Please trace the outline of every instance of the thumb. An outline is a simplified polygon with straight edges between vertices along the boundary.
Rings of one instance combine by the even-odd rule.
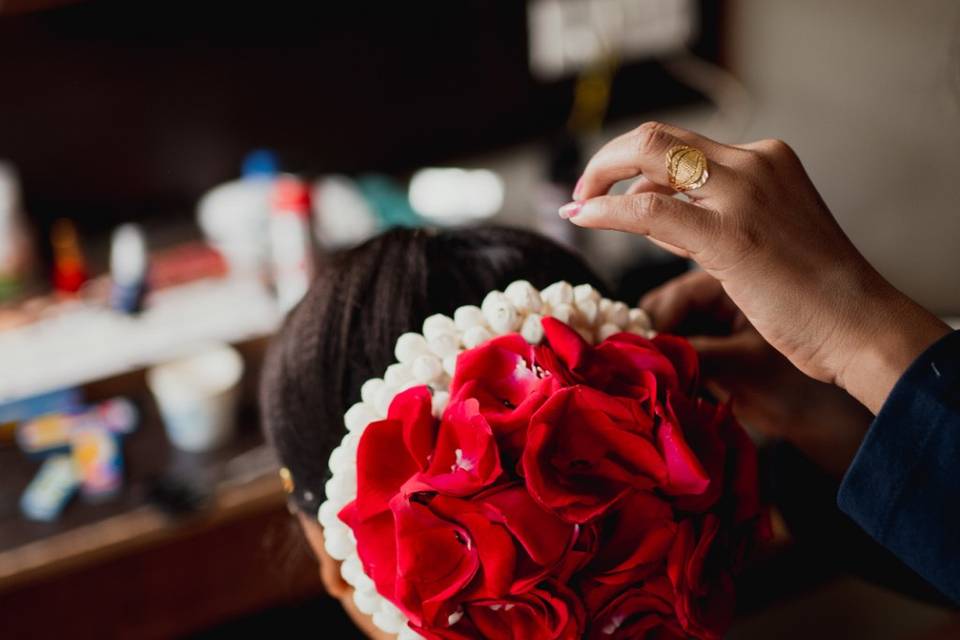
[[[646,236],[691,254],[696,254],[706,246],[712,237],[715,241],[715,230],[718,225],[719,215],[713,210],[661,193],[647,192],[632,195],[604,196],[593,198],[582,203],[572,203],[561,209],[560,214],[575,224],[582,227],[617,230]]]

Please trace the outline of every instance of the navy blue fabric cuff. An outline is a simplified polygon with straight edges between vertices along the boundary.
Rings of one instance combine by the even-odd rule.
[[[955,331],[928,348],[908,369],[897,383],[874,421],[844,478],[838,493],[838,506],[872,536],[953,600],[960,602],[960,331]]]

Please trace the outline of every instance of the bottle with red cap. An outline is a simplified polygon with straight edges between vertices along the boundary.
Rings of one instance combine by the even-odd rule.
[[[54,222],[51,232],[51,241],[53,253],[53,279],[54,289],[60,293],[71,294],[77,293],[88,278],[86,261],[80,245],[79,238],[75,224],[70,219],[62,218]]]
[[[285,313],[298,303],[308,289],[315,272],[315,255],[311,230],[311,216],[309,188],[306,182],[295,176],[286,175],[278,178],[274,188],[269,225],[270,247],[272,272],[279,305]]]

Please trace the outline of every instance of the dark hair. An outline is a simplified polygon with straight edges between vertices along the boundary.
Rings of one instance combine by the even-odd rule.
[[[557,280],[592,284],[603,292],[606,288],[578,256],[536,233],[499,227],[440,231],[400,229],[389,231],[351,250],[338,254],[322,267],[308,294],[292,312],[270,348],[259,388],[264,429],[295,484],[294,498],[301,509],[313,515],[323,498],[329,454],[344,436],[343,413],[360,398],[360,387],[368,378],[382,376],[387,366],[394,361],[393,346],[403,332],[420,331],[424,318],[436,313],[451,315],[458,306],[481,303],[483,295],[495,289],[503,290],[513,280],[526,279],[539,289]]]

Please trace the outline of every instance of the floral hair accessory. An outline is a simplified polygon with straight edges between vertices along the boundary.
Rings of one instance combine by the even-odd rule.
[[[422,333],[406,333],[396,341],[396,363],[361,387],[362,400],[345,413],[347,433],[330,457],[331,476],[319,514],[328,553],[338,561],[359,610],[372,616],[377,627],[402,639],[458,640],[472,638],[719,638],[729,625],[733,607],[732,579],[751,544],[766,530],[758,496],[754,446],[726,408],[698,397],[698,358],[686,339],[654,333],[645,312],[604,298],[592,287],[558,282],[540,292],[523,280],[487,295],[480,307],[462,306],[450,317],[436,314],[425,320]]]

